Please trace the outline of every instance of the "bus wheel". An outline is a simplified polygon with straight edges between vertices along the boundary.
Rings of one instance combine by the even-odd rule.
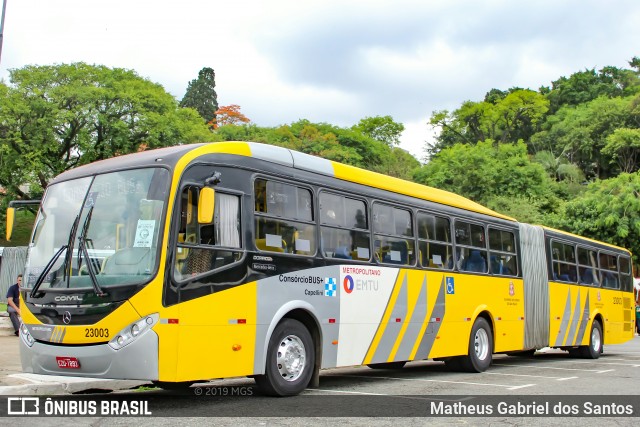
[[[484,372],[491,365],[492,357],[493,342],[491,329],[487,321],[483,317],[478,317],[473,326],[470,337],[468,351],[468,356],[459,359],[461,367],[464,371],[471,372]]]
[[[287,396],[296,395],[303,391],[308,385],[312,375],[315,363],[315,350],[312,338],[306,327],[299,321],[292,319],[284,319],[274,330],[269,343],[266,359],[265,374],[256,376],[256,383],[265,394],[276,396]]]
[[[588,346],[581,346],[579,349],[579,353],[582,358],[593,359],[597,359],[602,352],[603,340],[602,327],[599,321],[595,320],[593,321],[591,330],[589,344]]]
[[[398,362],[377,363],[372,364],[368,364],[367,366],[372,369],[402,369],[406,363],[406,361],[396,361]]]

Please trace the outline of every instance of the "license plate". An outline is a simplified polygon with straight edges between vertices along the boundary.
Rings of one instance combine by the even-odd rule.
[[[56,357],[56,361],[59,368],[68,369],[78,369],[80,368],[80,364],[77,358],[73,357]]]

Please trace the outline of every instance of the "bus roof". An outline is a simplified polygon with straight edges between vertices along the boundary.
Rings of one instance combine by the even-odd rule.
[[[572,238],[590,242],[598,244],[629,253],[631,252],[628,249],[607,243],[605,242],[592,239],[565,231],[556,229],[546,226],[539,225],[545,230]]]
[[[438,203],[515,222],[515,219],[496,212],[457,194],[393,177],[336,162],[277,146],[251,142],[220,142],[195,147],[192,155],[200,155],[210,153],[222,153],[233,154],[256,158],[337,178],[346,181]]]

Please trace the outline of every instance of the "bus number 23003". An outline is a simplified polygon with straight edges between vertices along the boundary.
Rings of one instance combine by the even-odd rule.
[[[85,337],[91,337],[91,338],[95,337],[108,338],[109,336],[109,330],[106,328],[86,328],[85,331]]]

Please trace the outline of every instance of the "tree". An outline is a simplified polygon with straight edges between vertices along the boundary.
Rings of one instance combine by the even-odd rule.
[[[159,85],[142,78],[130,70],[76,63],[51,66],[28,66],[21,69],[10,70],[10,86],[0,85],[0,185],[5,188],[8,200],[37,198],[53,177],[66,170],[98,160],[137,151],[211,139],[211,135],[194,110],[179,108],[176,100]]]
[[[400,142],[400,137],[405,128],[403,124],[395,122],[391,116],[387,115],[386,116],[364,117],[359,123],[353,127],[353,129],[359,131],[363,134],[389,146],[398,145]]]
[[[491,101],[477,102],[467,101],[462,104],[460,108],[451,113],[445,110],[433,113],[430,120],[430,125],[441,130],[435,146],[427,150],[433,155],[443,148],[450,147],[458,143],[474,144],[489,139],[501,143],[514,143],[520,140],[527,142],[538,129],[548,110],[548,102],[545,97],[533,91],[514,88],[510,93],[505,94],[494,89],[485,97]]]
[[[605,145],[602,150],[603,154],[611,156],[612,160],[616,162],[621,171],[626,173],[630,173],[638,170],[638,159],[640,155],[640,129],[618,128],[611,134],[607,136]]]
[[[249,123],[250,119],[240,112],[241,106],[234,104],[230,105],[221,107],[215,112],[216,116],[213,128],[216,128],[227,125],[236,125],[244,123]]]
[[[551,210],[557,201],[553,193],[550,180],[541,165],[531,162],[528,157],[526,145],[522,142],[514,144],[495,144],[490,139],[474,145],[458,144],[443,150],[428,163],[414,173],[414,181],[456,193],[491,207],[496,199],[502,199],[500,203],[504,208],[505,201],[511,199],[513,204],[521,204],[525,200],[530,204],[537,204],[543,212]]]
[[[206,67],[200,70],[197,78],[188,83],[186,92],[180,103],[180,107],[194,108],[206,122],[212,126],[216,119],[216,112],[218,109],[217,95],[215,89],[215,71],[211,68]]]
[[[632,174],[623,173],[614,178],[596,181],[588,185],[585,192],[564,204],[558,214],[549,217],[549,225],[567,231],[627,248],[633,252],[637,263],[640,252],[640,241],[638,237],[640,230],[640,173],[636,172]]]

